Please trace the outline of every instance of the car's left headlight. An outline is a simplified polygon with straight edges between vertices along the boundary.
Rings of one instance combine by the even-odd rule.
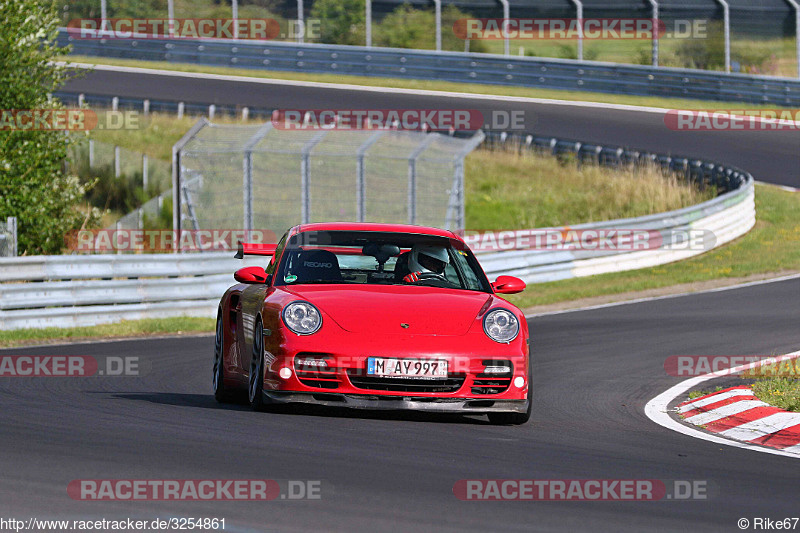
[[[320,329],[322,322],[322,318],[320,312],[315,306],[308,302],[302,301],[295,301],[286,306],[283,310],[282,315],[283,320],[286,326],[293,332],[300,335],[309,335],[314,333]]]
[[[493,340],[500,343],[508,343],[515,339],[519,332],[519,321],[513,313],[503,308],[499,308],[488,312],[484,318],[483,325],[486,335]]]

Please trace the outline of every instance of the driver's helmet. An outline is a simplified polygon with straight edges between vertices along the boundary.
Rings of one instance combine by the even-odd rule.
[[[443,274],[446,266],[449,264],[449,257],[447,251],[444,247],[432,245],[416,245],[411,248],[408,264],[410,272],[430,272],[438,274]]]

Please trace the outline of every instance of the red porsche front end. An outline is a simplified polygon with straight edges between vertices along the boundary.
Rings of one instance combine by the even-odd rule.
[[[521,313],[505,301],[490,294],[433,287],[384,286],[357,289],[333,285],[312,285],[287,289],[280,299],[308,302],[317,307],[322,315],[322,326],[312,335],[296,335],[279,323],[264,321],[265,337],[264,393],[272,401],[321,403],[363,408],[390,409],[422,409],[431,411],[524,412],[528,409],[528,330]],[[484,332],[484,317],[496,308],[515,312],[521,329],[515,339],[506,343],[495,342]],[[265,317],[280,319],[277,313],[265,313]]]
[[[522,424],[530,417],[529,340],[527,324],[520,310],[496,294],[521,292],[526,285],[518,279],[503,275],[491,284],[470,250],[458,236],[446,230],[399,225],[339,223],[292,227],[277,246],[243,245],[239,255],[273,255],[266,269],[253,266],[238,270],[235,277],[241,284],[230,288],[222,299],[217,327],[214,373],[215,396],[222,401],[237,389],[247,388],[251,405],[258,410],[272,403],[310,403],[369,409],[415,409],[441,412],[486,413],[494,423]]]

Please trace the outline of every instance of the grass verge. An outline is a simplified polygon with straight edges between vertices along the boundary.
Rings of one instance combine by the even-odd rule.
[[[8,331],[0,331],[0,348],[64,341],[77,341],[98,338],[133,337],[169,334],[213,333],[216,321],[212,318],[186,317],[163,318],[135,320],[89,327],[65,328],[24,329]]]
[[[68,57],[72,62],[104,65],[109,65],[168,70],[179,72],[201,73],[271,79],[398,88],[417,90],[442,91],[489,95],[606,103],[654,107],[669,109],[731,109],[732,106],[750,109],[772,109],[774,105],[741,104],[689,99],[618,95],[593,92],[544,89],[498,85],[488,85],[472,83],[464,83],[332,74],[318,74],[222,67],[177,63],[72,55]]]
[[[757,214],[756,225],[749,233],[733,242],[702,255],[682,261],[645,269],[564,280],[555,282],[532,285],[523,294],[510,296],[509,300],[522,308],[605,295],[616,295],[624,293],[727,278],[744,278],[757,274],[787,272],[800,270],[800,219],[796,216],[800,209],[800,193],[786,191],[773,186],[757,184],[755,197]]]

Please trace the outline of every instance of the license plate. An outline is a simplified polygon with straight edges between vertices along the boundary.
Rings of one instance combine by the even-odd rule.
[[[369,357],[367,360],[367,374],[375,376],[386,377],[419,378],[426,378],[430,379],[439,378],[446,378],[448,371],[448,362],[444,360],[410,359],[388,358]]]

